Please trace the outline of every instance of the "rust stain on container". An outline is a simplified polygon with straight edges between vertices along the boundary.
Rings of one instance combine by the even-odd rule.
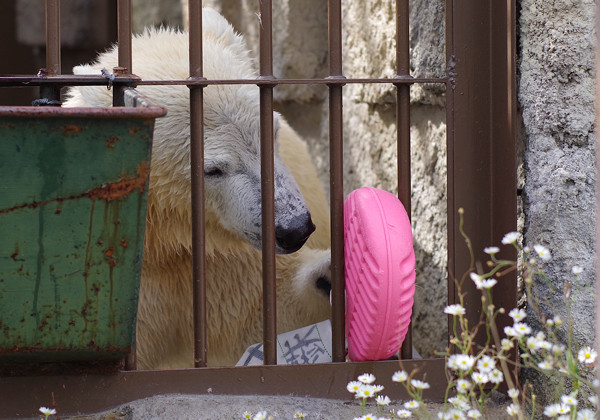
[[[138,177],[130,178],[122,177],[121,181],[110,183],[100,187],[88,191],[85,195],[91,198],[98,198],[104,200],[108,200],[117,199],[125,196],[138,189],[143,192],[146,182],[150,172],[150,168],[146,162],[142,162],[137,168]]]
[[[80,132],[83,130],[83,127],[78,125],[70,124],[64,126],[62,126],[61,129],[65,134],[68,134]]]
[[[119,142],[121,140],[119,137],[113,136],[111,137],[109,137],[106,141],[106,146],[110,148],[114,148],[115,147],[115,143]]]
[[[21,204],[10,208],[0,209],[0,214],[7,213],[17,210],[27,208],[36,208],[54,202],[60,203],[64,201],[78,199],[86,197],[93,199],[111,200],[123,198],[137,189],[144,193],[145,184],[150,172],[150,168],[147,162],[142,162],[137,168],[138,176],[129,178],[122,176],[120,181],[106,184],[88,191],[82,194],[65,197],[59,197],[42,201],[36,201],[29,203]]]

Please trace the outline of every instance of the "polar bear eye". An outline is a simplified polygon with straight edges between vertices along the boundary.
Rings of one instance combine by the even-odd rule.
[[[224,173],[221,169],[216,167],[211,167],[213,168],[207,168],[204,173],[205,175],[205,177],[219,177],[223,175],[224,175]]]

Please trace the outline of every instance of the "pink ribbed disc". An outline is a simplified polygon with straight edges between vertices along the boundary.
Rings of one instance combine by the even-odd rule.
[[[406,335],[412,312],[415,282],[415,259],[411,226],[408,216],[400,200],[389,192],[369,187],[363,187],[352,192],[347,198],[344,205],[345,258],[346,297],[347,301],[346,322],[346,334],[348,345],[348,355],[352,361],[379,360],[388,359],[397,353]]]

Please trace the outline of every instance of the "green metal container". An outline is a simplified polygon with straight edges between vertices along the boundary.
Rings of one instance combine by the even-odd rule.
[[[139,98],[133,89],[127,89],[126,102],[140,107],[98,108],[0,107],[0,363],[24,361],[92,361],[122,358],[129,352],[134,340],[146,214],[147,192],[154,119],[167,113],[164,108],[151,106]]]

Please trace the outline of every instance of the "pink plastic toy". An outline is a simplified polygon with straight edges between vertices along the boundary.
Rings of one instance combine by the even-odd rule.
[[[411,227],[409,219],[403,205],[397,197],[386,191],[369,187],[364,187],[351,192],[344,204],[345,261],[346,295],[347,302],[346,323],[346,332],[349,358],[354,361],[377,360],[385,360],[397,353],[406,335],[412,311],[415,281],[415,260]]]

